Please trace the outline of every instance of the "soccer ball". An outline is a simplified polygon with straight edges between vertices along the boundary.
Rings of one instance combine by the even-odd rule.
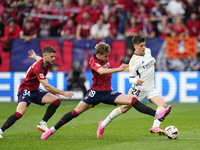
[[[166,133],[165,137],[168,139],[177,139],[179,133],[178,129],[174,126],[169,126],[165,128]]]

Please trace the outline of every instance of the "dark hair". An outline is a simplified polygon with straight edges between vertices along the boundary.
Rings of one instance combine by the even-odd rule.
[[[133,44],[139,44],[146,41],[146,38],[143,36],[141,35],[137,35],[133,37],[132,40]]]
[[[45,46],[43,49],[43,54],[46,53],[56,53],[56,51],[53,47],[49,46]]]

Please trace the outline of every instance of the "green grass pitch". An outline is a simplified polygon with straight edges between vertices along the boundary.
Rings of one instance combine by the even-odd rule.
[[[168,140],[163,137],[165,136],[160,136],[150,133],[149,131],[153,123],[153,117],[137,112],[134,108],[125,114],[122,115],[117,118],[106,128],[102,139],[98,139],[96,136],[96,132],[99,120],[102,120],[116,107],[103,104],[98,105],[92,108],[62,127],[53,135],[47,140],[39,140],[42,132],[37,130],[36,126],[41,120],[45,112],[48,105],[42,106],[31,104],[28,108],[24,116],[19,120],[10,128],[3,133],[3,139],[0,139],[0,150],[200,150],[200,103],[191,104],[185,103],[170,103],[172,106],[172,110],[170,114],[161,125],[165,128],[170,125],[173,125],[177,127],[179,131],[179,137],[175,140]],[[74,108],[78,103],[78,101],[63,101],[57,111],[48,123],[49,127],[53,126],[63,115]],[[10,103],[0,103],[0,128],[8,117],[14,113],[16,108],[16,102]],[[144,103],[155,109],[157,107],[150,103]]]

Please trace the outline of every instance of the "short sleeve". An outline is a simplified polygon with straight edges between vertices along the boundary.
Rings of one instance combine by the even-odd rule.
[[[92,68],[95,72],[96,71],[100,68],[102,67],[99,63],[95,62],[93,58],[90,62],[90,63],[91,70]]]

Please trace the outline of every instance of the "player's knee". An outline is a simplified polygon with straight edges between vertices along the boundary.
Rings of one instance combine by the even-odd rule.
[[[61,103],[61,100],[59,99],[54,100],[51,104],[58,105],[62,104]]]
[[[15,114],[15,115],[19,120],[23,115],[23,114],[16,111]]]
[[[77,117],[79,114],[74,108],[71,112],[74,117]]]
[[[133,97],[132,96],[131,104],[132,106],[138,101],[137,98]]]

